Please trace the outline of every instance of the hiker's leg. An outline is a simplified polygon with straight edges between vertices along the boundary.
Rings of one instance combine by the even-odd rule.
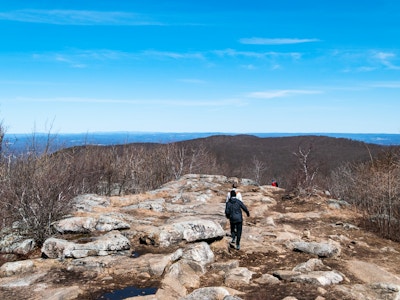
[[[242,231],[242,227],[243,223],[241,222],[235,224],[236,230],[236,245],[239,246],[240,244],[241,237]]]
[[[236,237],[236,233],[235,235],[236,231],[235,225],[231,220],[230,222],[230,226],[231,232],[232,242],[234,242]]]

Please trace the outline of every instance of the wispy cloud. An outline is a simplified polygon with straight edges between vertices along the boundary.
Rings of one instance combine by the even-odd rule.
[[[399,89],[400,87],[400,81],[389,81],[387,82],[377,82],[372,84],[371,86],[377,88],[384,88]]]
[[[86,68],[91,63],[98,61],[102,61],[117,60],[125,58],[133,55],[123,52],[104,49],[98,50],[71,50],[62,52],[48,53],[36,53],[32,55],[33,59],[38,61],[47,62],[54,62],[66,64],[73,68]]]
[[[215,107],[236,106],[242,106],[247,104],[242,100],[240,99],[220,99],[218,100],[213,100],[215,101],[209,100],[164,100],[156,102],[156,103],[160,105],[164,105],[182,107],[182,106],[189,107]]]
[[[245,51],[238,51],[234,49],[225,49],[223,50],[217,50],[211,51],[215,54],[222,57],[224,56],[229,57],[238,57],[259,58],[257,59],[272,57],[274,58],[279,57],[289,57],[294,59],[298,59],[302,57],[301,53],[297,52],[272,52],[274,51],[267,52]]]
[[[395,53],[389,52],[375,52],[373,56],[376,60],[389,69],[398,70],[400,70],[400,66],[394,64],[393,61],[397,59],[397,55]]]
[[[193,84],[204,84],[207,82],[205,81],[200,79],[188,78],[184,78],[182,79],[178,79],[179,82],[181,82]]]
[[[250,98],[269,99],[280,98],[287,97],[295,95],[308,95],[319,94],[323,93],[322,91],[318,90],[269,90],[271,91],[252,92],[247,94],[246,96]]]
[[[347,65],[342,71],[346,73],[353,72],[369,72],[376,71],[384,69],[395,70],[400,70],[400,62],[399,55],[395,51],[389,52],[374,50],[371,49],[366,51],[350,50],[336,50],[331,53],[331,58],[339,59],[340,64],[337,65]]]
[[[142,52],[143,55],[147,56],[151,56],[159,58],[181,59],[203,59],[205,58],[203,53],[197,52],[190,53],[186,52],[173,52],[163,51],[147,50]]]
[[[231,106],[233,105],[238,106],[242,106],[246,104],[242,99],[238,99],[234,98],[230,99],[221,99],[217,101],[213,100],[193,100],[171,99],[120,99],[98,98],[65,97],[43,98],[19,97],[14,100],[16,101],[34,103],[44,103],[48,102],[55,103],[70,103],[113,104],[141,105],[173,106],[182,107],[182,106],[191,107],[218,107]]]
[[[209,64],[218,63],[218,58],[251,59],[266,59],[270,61],[272,65],[272,69],[277,69],[281,67],[279,61],[283,59],[298,60],[302,57],[302,54],[297,52],[268,52],[238,51],[234,49],[214,50],[199,52],[179,52],[169,51],[145,50],[138,52],[127,52],[105,49],[91,49],[87,50],[77,49],[70,49],[65,51],[36,53],[32,54],[32,58],[37,61],[63,63],[73,68],[85,68],[95,63],[102,62],[122,60],[154,59],[161,60],[197,60],[205,62]],[[257,68],[255,64],[246,62],[240,67],[252,70]]]
[[[42,98],[20,97],[19,97],[15,99],[18,101],[34,103],[44,103],[48,102],[57,103],[102,103],[121,104],[125,103],[126,104],[142,104],[147,103],[146,100],[139,101],[137,100],[114,99],[96,98],[91,98],[69,97],[64,97]]]
[[[157,21],[155,21],[145,15],[114,11],[116,12],[98,11],[76,10],[30,10],[19,10],[7,12],[0,12],[0,20],[5,20],[29,23],[42,23],[58,25],[119,25],[138,26],[161,25],[165,25]]]
[[[243,38],[238,41],[243,44],[262,45],[281,45],[294,44],[307,43],[314,42],[318,42],[321,40],[315,38],[309,39],[289,38],[265,38],[254,37],[250,38]]]
[[[253,64],[249,64],[245,65],[241,65],[241,68],[248,70],[254,70],[258,68],[258,67]]]

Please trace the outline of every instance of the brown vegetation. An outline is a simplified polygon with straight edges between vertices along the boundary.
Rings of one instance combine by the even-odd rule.
[[[367,226],[380,234],[381,236],[400,241],[400,148],[389,148],[377,157],[365,162],[356,164],[345,164],[332,173],[332,191],[337,197],[347,201],[359,209],[364,215],[364,221]]]
[[[377,224],[382,235],[393,238],[395,234],[399,239],[399,161],[398,148],[389,150],[385,146],[371,145],[346,139],[320,136],[307,136],[272,138],[261,138],[246,135],[230,136],[222,135],[168,144],[131,144],[112,146],[93,146],[89,145],[64,149],[54,153],[49,152],[51,140],[40,154],[33,142],[31,152],[15,157],[2,155],[0,159],[0,215],[3,227],[8,226],[17,221],[22,233],[32,236],[41,244],[51,233],[51,223],[68,212],[70,201],[76,195],[87,193],[106,195],[132,194],[154,189],[167,182],[189,173],[218,174],[230,177],[249,178],[260,184],[268,184],[274,177],[286,191],[293,191],[297,194],[310,195],[317,189],[330,190],[336,196],[354,204],[365,213],[366,219]],[[0,141],[4,131],[0,129]]]
[[[200,146],[204,147],[216,157],[218,174],[243,178],[250,178],[262,185],[270,183],[272,179],[277,180],[281,187],[291,190],[311,179],[304,172],[304,164],[301,160],[307,152],[307,167],[309,172],[315,173],[310,183],[317,188],[323,189],[327,187],[326,179],[334,169],[347,162],[363,162],[370,159],[371,154],[374,158],[378,153],[385,151],[385,147],[342,138],[335,138],[323,136],[302,136],[271,138],[260,138],[255,136],[245,135],[230,136],[219,135],[210,137],[180,142],[176,144],[196,148]],[[260,169],[258,181],[254,175]]]

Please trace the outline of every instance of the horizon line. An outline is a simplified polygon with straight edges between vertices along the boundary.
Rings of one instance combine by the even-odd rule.
[[[157,134],[224,134],[235,135],[258,134],[297,134],[301,135],[308,134],[316,134],[320,135],[329,134],[356,134],[360,135],[365,134],[375,134],[396,135],[400,135],[400,133],[372,132],[312,132],[314,131],[306,132],[301,131],[297,132],[270,132],[266,131],[252,132],[235,132],[213,131],[131,131],[117,130],[115,131],[98,131],[76,132],[47,132],[43,131],[31,132],[15,132],[9,133],[5,132],[4,135],[33,135],[37,134],[44,135],[42,134],[51,135],[72,135],[77,134],[81,135],[98,134]]]

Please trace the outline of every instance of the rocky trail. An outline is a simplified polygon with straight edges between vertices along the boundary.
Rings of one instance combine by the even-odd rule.
[[[360,216],[345,202],[329,198],[325,193],[306,199],[283,199],[284,190],[270,186],[257,186],[251,180],[191,174],[169,183],[156,190],[136,195],[106,197],[95,195],[83,195],[74,199],[75,210],[68,216],[54,224],[55,236],[47,240],[41,248],[36,247],[32,241],[18,236],[10,229],[3,229],[0,242],[1,263],[0,272],[0,299],[186,299],[283,299],[287,300],[360,299],[400,299],[400,244],[380,238],[362,228]],[[244,217],[244,222],[241,249],[237,250],[229,244],[229,223],[224,214],[226,194],[234,181],[238,181],[243,201],[250,211],[250,218]],[[114,292],[129,287],[144,290],[140,296],[119,296]]]

